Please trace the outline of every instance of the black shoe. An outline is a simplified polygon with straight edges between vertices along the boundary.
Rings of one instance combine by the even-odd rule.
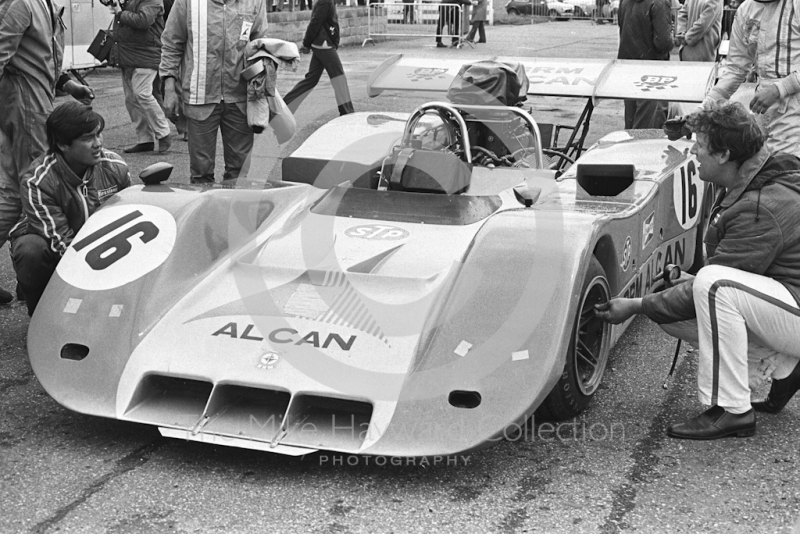
[[[773,379],[770,391],[764,401],[752,403],[753,409],[760,412],[772,413],[772,414],[780,412],[800,388],[800,361],[789,376],[783,379],[777,380]]]
[[[25,296],[23,291],[19,283],[16,284],[16,289],[15,291],[17,300],[23,301],[25,300]]]
[[[135,145],[128,147],[124,148],[124,152],[128,153],[149,152],[154,150],[154,142],[148,142],[146,143],[139,143]]]
[[[436,47],[441,48],[446,48],[447,46],[440,42],[437,42],[436,45]]]
[[[681,439],[710,440],[731,436],[742,437],[754,436],[756,432],[756,422],[755,413],[753,409],[743,414],[733,414],[726,411],[721,406],[714,406],[688,422],[671,425],[667,430],[667,436]]]
[[[6,304],[12,301],[13,297],[11,293],[0,288],[0,304]]]
[[[164,137],[158,140],[158,152],[163,153],[167,151],[170,147],[172,142],[170,134],[169,134]]]

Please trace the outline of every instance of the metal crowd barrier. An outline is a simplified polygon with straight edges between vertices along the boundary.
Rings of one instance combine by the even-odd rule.
[[[421,37],[440,38],[442,42],[448,46],[452,43],[459,48],[463,46],[464,38],[468,31],[470,26],[461,5],[395,1],[389,2],[371,3],[368,12],[368,36],[361,45],[371,42],[374,46],[374,37]]]

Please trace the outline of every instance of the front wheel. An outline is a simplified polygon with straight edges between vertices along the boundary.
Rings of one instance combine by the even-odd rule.
[[[581,296],[574,321],[564,367],[561,377],[537,411],[543,419],[558,421],[573,418],[585,410],[600,384],[606,367],[610,350],[610,325],[596,316],[594,312],[594,305],[610,300],[610,290],[604,270],[596,258],[592,256],[591,261],[582,285]]]
[[[558,12],[554,9],[550,9],[548,13],[550,19],[552,20],[556,20],[558,16]]]
[[[519,15],[519,11],[517,9],[513,8],[507,10],[507,13],[510,15],[518,16]]]

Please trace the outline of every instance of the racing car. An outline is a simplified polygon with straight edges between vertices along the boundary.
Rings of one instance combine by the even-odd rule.
[[[661,131],[620,131],[606,135],[586,151],[582,144],[595,98],[644,98],[700,103],[711,81],[713,66],[697,63],[498,58],[499,70],[523,68],[529,81],[521,96],[554,95],[588,99],[586,108],[567,145],[554,148],[531,113],[518,105],[447,101],[446,96],[467,61],[432,61],[398,56],[386,60],[368,80],[369,95],[412,89],[439,96],[408,113],[366,112],[341,116],[322,126],[282,162],[282,181],[255,180],[234,189],[165,183],[169,168],[148,169],[141,184],[118,193],[88,219],[61,260],[31,321],[28,347],[33,370],[50,397],[77,412],[156,426],[163,436],[296,455],[322,450],[364,455],[423,456],[453,454],[482,447],[514,434],[534,412],[553,420],[570,419],[583,412],[601,384],[610,350],[627,325],[611,326],[594,317],[594,305],[616,296],[641,296],[657,289],[667,264],[689,269],[702,257],[701,231],[706,201],[688,139],[668,140]]]

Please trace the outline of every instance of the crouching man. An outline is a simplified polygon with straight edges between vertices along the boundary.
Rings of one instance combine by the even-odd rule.
[[[705,238],[707,264],[695,278],[685,275],[670,289],[638,299],[614,299],[597,307],[596,315],[616,325],[642,312],[672,335],[699,347],[698,378],[698,398],[712,408],[687,422],[670,426],[667,431],[670,437],[689,439],[714,439],[729,436],[753,436],[757,430],[754,410],[775,413],[781,409],[800,387],[800,340],[797,336],[800,295],[800,159],[788,154],[772,154],[764,147],[766,135],[749,112],[737,103],[722,103],[689,116],[688,123],[697,136],[692,151],[699,165],[699,178],[722,189],[712,208]],[[750,385],[772,377],[772,386],[766,401],[750,404]]]
[[[11,232],[13,264],[20,287],[24,293],[29,315],[32,315],[43,292],[59,261],[81,227],[104,200],[131,184],[127,165],[117,154],[104,150],[102,144],[103,118],[89,106],[76,102],[68,102],[56,108],[46,120],[46,131],[49,148],[47,152],[33,161],[19,184],[24,214]]]

